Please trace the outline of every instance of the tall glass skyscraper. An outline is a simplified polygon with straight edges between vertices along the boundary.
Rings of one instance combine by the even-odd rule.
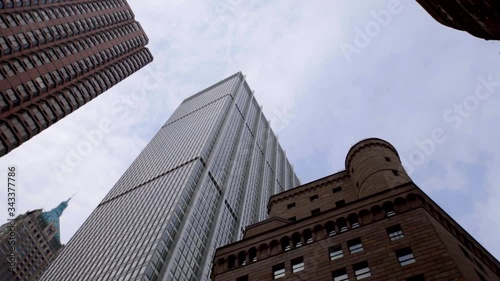
[[[268,198],[272,195],[294,187],[300,183],[242,74],[238,73],[186,99],[172,115],[93,212],[42,277],[41,281],[82,280],[104,281],[117,280],[208,280],[214,253],[216,248],[242,238],[246,226],[266,218]]]

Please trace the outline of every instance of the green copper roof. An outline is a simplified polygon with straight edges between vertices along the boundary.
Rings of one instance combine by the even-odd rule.
[[[66,209],[71,198],[67,200],[62,202],[55,208],[47,212],[43,212],[41,215],[42,220],[46,223],[49,224],[51,223],[56,227],[57,231],[54,237],[60,244],[60,232],[59,219],[65,209]]]

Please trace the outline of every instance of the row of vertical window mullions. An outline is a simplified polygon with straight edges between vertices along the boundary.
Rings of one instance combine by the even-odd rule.
[[[57,94],[57,100],[55,95],[48,99],[49,105],[48,107],[46,101],[41,101],[39,105],[42,108],[38,108],[36,104],[29,107],[29,113],[33,115],[33,118],[25,111],[21,112],[24,128],[19,122],[16,116],[9,118],[14,125],[12,129],[17,132],[22,136],[27,135],[28,127],[33,135],[39,132],[38,128],[47,128],[49,123],[51,124],[57,121],[56,114],[60,117],[65,115],[61,108],[65,109],[67,114],[75,110],[97,95],[91,97],[89,93],[99,93],[112,86],[110,78],[115,80],[116,71],[113,71],[113,68],[118,68],[124,64],[131,63],[124,60],[100,73],[96,73],[97,76],[90,76],[90,80],[87,79],[82,82],[78,82],[76,86],[71,86],[69,89],[67,88]],[[8,140],[13,145],[17,145],[18,141],[9,130],[12,130],[3,123],[0,128],[3,138]],[[136,61],[137,65],[133,64],[136,70],[147,63],[147,59],[144,50],[142,56],[141,64]],[[129,73],[121,78],[121,80],[132,73]],[[131,55],[128,59],[135,57]],[[38,124],[35,126],[33,120]],[[25,142],[26,137],[22,138]]]
[[[4,37],[0,37],[0,46],[2,50],[1,55],[5,55],[9,54],[13,51],[15,52],[32,47],[51,42],[74,35],[119,23],[131,18],[128,17],[119,13],[115,13],[108,15],[104,15],[84,20],[78,20],[78,21],[60,24],[31,31],[26,31],[26,35],[23,33],[19,33],[15,35],[7,35],[7,41]],[[139,27],[135,21],[133,24],[135,29],[138,31]],[[27,38],[29,38],[31,42],[28,42]]]
[[[120,268],[116,275],[119,276],[122,272],[122,268],[123,270],[123,277],[127,272],[127,270],[131,267],[129,266]],[[159,182],[155,182],[152,188],[155,188],[161,184]],[[136,231],[137,233],[132,237],[138,237],[142,234]],[[158,250],[157,249],[158,254],[160,254],[160,257],[163,255],[158,252]],[[163,209],[167,208],[166,207],[166,205],[164,205]],[[150,230],[150,233],[154,232],[152,231],[154,230]],[[166,192],[164,189],[164,194],[166,194]],[[132,272],[127,273],[130,274],[132,274]],[[114,276],[109,276],[110,278]],[[126,262],[127,262],[127,260],[123,261]],[[130,243],[130,240],[129,241]]]
[[[21,12],[17,12],[10,14],[0,15],[0,28],[14,27],[46,21],[54,19],[59,19],[65,17],[70,17],[78,15],[111,9],[118,7],[117,1],[109,0],[111,1],[81,3],[79,4],[70,4],[70,5],[32,10]]]
[[[133,249],[133,247],[128,247],[128,245],[131,241],[136,241],[140,241],[144,240],[144,237],[154,237],[150,235],[145,235],[148,233],[144,233],[143,228],[141,227],[136,227],[135,229],[135,233],[131,233],[127,236],[129,237],[128,243],[123,243],[123,248],[125,249],[129,249],[128,253],[130,253]],[[101,216],[96,218],[94,214],[92,217],[90,218],[99,220],[104,219],[110,221],[110,220],[119,221],[127,220],[130,216],[128,216],[126,212],[123,212],[123,213],[120,217],[116,218],[114,217],[110,219],[110,218],[103,217]],[[100,267],[100,270],[98,270],[92,271],[92,275],[87,277],[92,277],[96,276],[96,272],[98,276],[101,271],[106,272],[109,267],[109,263],[104,263],[102,264],[107,264],[107,266],[105,270],[103,271],[104,266]],[[134,198],[134,196],[130,196],[127,200],[123,201],[122,200],[122,204],[135,205],[137,204],[136,200],[132,198]],[[101,255],[93,255],[93,260],[98,260],[102,258],[103,256],[103,251],[101,251]],[[164,182],[156,182],[155,185],[150,186],[151,189],[155,188],[155,186],[163,185],[161,184]],[[137,254],[137,251],[134,252],[134,257],[137,256],[141,257],[141,253]],[[107,208],[116,208],[113,206],[107,206]],[[106,210],[100,213],[105,215]],[[131,256],[130,261],[131,261],[135,260]],[[94,222],[89,222],[89,224],[92,224],[96,222]],[[113,240],[113,237],[109,237],[109,239]],[[83,237],[92,237],[90,236],[80,236]],[[78,263],[77,259],[73,261]],[[124,271],[123,275],[128,272]],[[167,189],[163,189],[165,193]],[[124,260],[125,264],[128,260]],[[157,206],[154,204],[149,204],[155,206]],[[140,238],[134,239],[133,238],[138,237]],[[130,268],[128,265],[126,269]],[[112,278],[110,277],[108,271],[108,277]],[[105,223],[102,220],[101,223]],[[98,242],[101,239],[97,239]],[[121,242],[124,242],[122,238]],[[141,247],[142,250],[145,247]],[[131,240],[130,237],[133,237],[131,238],[133,239]],[[140,205],[144,205],[144,203]],[[95,236],[93,239],[95,240]],[[105,279],[103,280],[107,280],[109,279]],[[100,275],[101,277],[102,278],[102,275]],[[122,272],[122,270],[119,271]],[[165,197],[164,195],[163,198]],[[150,232],[151,234],[151,229]]]
[[[185,230],[184,240],[190,239],[192,240],[195,238],[202,241],[202,246],[208,237],[207,233],[210,229],[210,226],[214,216],[214,206],[216,206],[220,196],[216,190],[214,192],[215,186],[212,188],[209,187],[214,184],[207,178],[202,190],[202,194],[194,205],[197,210],[196,212],[192,214],[189,220],[191,226],[196,226],[196,231],[189,231]],[[188,263],[184,263],[184,271],[182,271],[182,267],[173,267],[170,273],[174,275],[177,279],[182,274],[186,274],[185,270],[189,267]],[[183,247],[177,249],[177,257],[186,260],[186,256],[189,255]],[[196,233],[196,235],[191,236],[186,233]],[[200,256],[200,252],[195,253]],[[189,254],[193,256],[193,253]],[[203,227],[205,231],[202,230]]]

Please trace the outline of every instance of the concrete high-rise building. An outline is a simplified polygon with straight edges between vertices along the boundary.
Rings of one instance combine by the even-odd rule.
[[[87,0],[19,1],[0,1],[0,156],[4,155],[107,90],[152,61],[153,57],[145,46],[149,41],[138,21],[134,21],[134,15],[126,0],[109,0],[91,1]]]
[[[316,280],[326,281],[367,280],[393,281],[456,280],[471,281],[500,280],[500,263],[416,185],[405,171],[395,148],[388,142],[371,137],[356,144],[348,152],[345,163],[345,170],[272,196],[267,207],[269,219],[247,227],[243,240],[217,249],[213,262],[212,281],[223,281]],[[498,237],[499,232],[490,234]]]
[[[468,0],[416,0],[435,20],[444,25],[455,29],[465,31],[474,36],[488,40],[500,40],[500,3],[495,0],[472,1]]]
[[[43,272],[48,266],[57,256],[63,247],[60,241],[60,233],[59,218],[68,205],[69,200],[63,202],[58,206],[50,211],[44,212],[40,209],[21,215],[12,221],[0,226],[0,276],[2,281],[34,281],[38,280]]]
[[[294,171],[247,83],[242,73],[238,73],[184,100],[72,238],[59,256],[42,277],[41,281],[86,280],[100,281],[123,280],[170,280],[189,281],[208,280],[215,248],[242,238],[245,226],[267,218],[266,206],[270,196],[297,186],[299,181]]]

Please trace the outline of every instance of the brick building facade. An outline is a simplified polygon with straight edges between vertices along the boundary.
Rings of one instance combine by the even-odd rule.
[[[366,139],[354,145],[347,154],[345,170],[281,193],[271,197],[268,205],[269,219],[247,227],[243,240],[217,249],[213,263],[212,280],[221,281],[309,280],[405,280],[410,281],[433,280],[500,280],[500,263],[420,189],[412,181],[403,168],[396,150],[391,144],[379,139]]]
[[[462,0],[416,0],[433,18],[442,24],[449,27],[468,32],[474,36],[488,40],[500,40],[500,3],[495,0],[484,0],[480,1]]]
[[[98,1],[82,0],[71,1],[63,0],[17,1],[0,1],[0,156],[4,155],[87,103],[152,61],[153,57],[145,46],[148,42],[148,38],[125,0],[102,0]]]

